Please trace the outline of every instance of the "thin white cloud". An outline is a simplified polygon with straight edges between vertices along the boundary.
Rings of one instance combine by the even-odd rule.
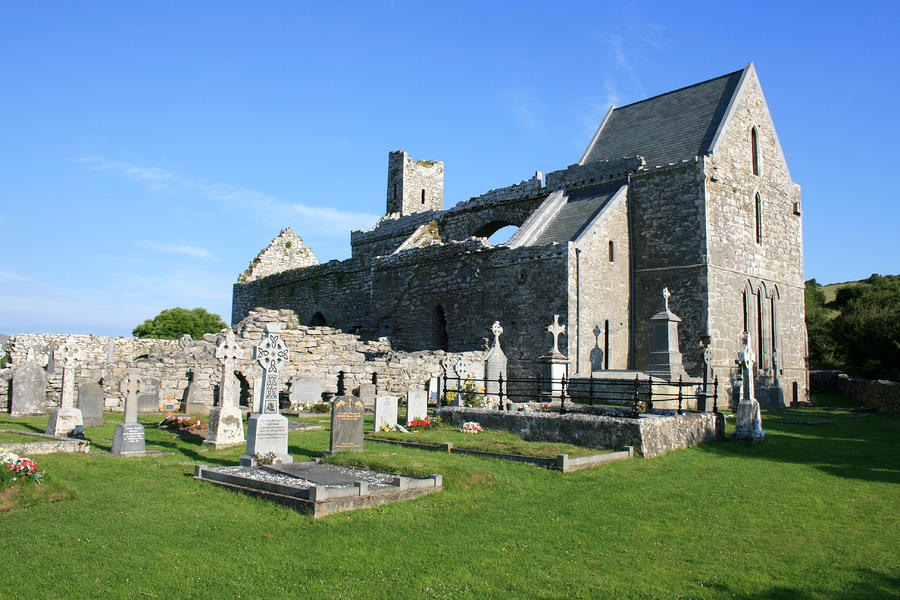
[[[535,131],[541,128],[542,121],[539,115],[543,109],[543,105],[541,101],[529,94],[522,92],[518,92],[513,95],[510,102],[510,112],[514,119],[520,127],[528,131]]]
[[[283,200],[256,190],[191,178],[160,168],[135,165],[119,161],[112,161],[99,157],[82,157],[73,161],[93,170],[110,172],[137,182],[154,191],[200,197],[219,204],[224,204],[245,214],[248,206],[254,209],[248,213],[264,222],[280,228],[294,217],[300,216],[317,219],[314,229],[305,233],[344,237],[349,229],[365,229],[378,220],[378,215],[341,210],[325,206],[315,206]]]
[[[31,278],[20,274],[8,271],[0,271],[0,282],[25,282],[32,281]]]
[[[179,245],[163,243],[151,241],[146,241],[139,244],[139,247],[156,251],[167,254],[179,254],[196,258],[207,259],[212,258],[212,253],[208,250],[204,248],[186,245]]]

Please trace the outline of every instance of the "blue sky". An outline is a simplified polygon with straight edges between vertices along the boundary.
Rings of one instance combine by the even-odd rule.
[[[702,3],[360,2],[0,2],[0,333],[59,332],[123,335],[164,308],[202,306],[230,320],[231,286],[253,257],[284,227],[293,227],[322,261],[349,256],[349,229],[369,229],[384,211],[388,151],[404,148],[415,158],[445,161],[445,208],[486,191],[577,162],[608,106],[628,103],[742,68],[751,59],[756,65],[794,181],[803,186],[806,277],[826,283],[900,271],[900,209],[893,177],[898,168],[898,12],[898,3]]]

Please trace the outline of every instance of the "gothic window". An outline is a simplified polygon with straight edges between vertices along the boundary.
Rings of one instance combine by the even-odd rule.
[[[762,288],[757,295],[757,358],[758,364],[762,364],[764,355],[763,352],[764,348],[763,335],[764,330],[763,321],[763,300],[764,294]]]
[[[761,199],[759,194],[757,193],[755,197],[755,219],[756,239],[756,243],[759,244],[761,243],[762,232],[761,213]]]
[[[321,311],[314,314],[309,323],[309,327],[319,327],[327,325],[327,321]]]
[[[605,320],[604,329],[604,369],[609,370],[609,320]]]
[[[751,130],[751,152],[752,174],[757,176],[760,174],[759,163],[758,138],[757,130],[754,126]]]
[[[614,262],[614,243],[611,239],[608,245],[608,259],[610,263]]]
[[[748,296],[746,288],[743,292],[743,298],[742,296],[743,304],[743,332],[748,332]]]
[[[770,300],[770,322],[771,348],[773,357],[777,351],[776,340],[776,316],[775,295],[774,292]]]

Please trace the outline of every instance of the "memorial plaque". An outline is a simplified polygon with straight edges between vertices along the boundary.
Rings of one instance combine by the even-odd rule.
[[[14,369],[12,380],[12,395],[10,412],[11,416],[45,415],[46,411],[45,395],[46,391],[46,377],[44,369],[36,363],[27,362],[21,366]]]
[[[411,389],[407,391],[407,406],[406,421],[419,420],[424,420],[427,416],[427,400],[426,391],[419,389]]]
[[[384,426],[392,429],[396,427],[398,414],[398,404],[399,398],[395,396],[376,396],[374,404],[374,420],[373,431],[377,432]]]
[[[106,421],[103,415],[103,409],[105,405],[105,394],[101,386],[96,383],[87,383],[79,386],[78,397],[78,407],[82,412],[82,416],[84,425],[93,427],[106,425]]]
[[[305,408],[322,401],[322,386],[317,379],[305,377],[294,378],[291,385],[290,396],[290,401],[292,406],[301,406]]]
[[[331,417],[330,452],[338,452],[344,450],[363,451],[363,431],[364,405],[361,399],[351,395],[335,397],[332,403]]]
[[[363,403],[364,406],[368,408],[374,406],[376,392],[376,388],[375,384],[369,383],[364,383],[359,385],[359,398]]]
[[[142,413],[159,412],[159,400],[160,380],[151,378],[144,378],[140,380],[140,390],[138,394],[137,401],[138,412]]]

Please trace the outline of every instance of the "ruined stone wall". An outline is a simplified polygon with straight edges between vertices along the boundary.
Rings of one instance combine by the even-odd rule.
[[[413,160],[403,149],[389,153],[388,184],[386,210],[386,214],[397,213],[405,215],[426,211],[440,211],[443,205],[443,183],[444,165],[441,161]]]
[[[568,313],[570,317],[567,342],[571,373],[588,373],[593,370],[627,368],[631,342],[630,319],[630,272],[627,198],[623,195],[605,207],[598,221],[579,243],[571,243],[568,251],[569,289]],[[611,261],[610,256],[610,241],[613,245]]]
[[[482,349],[493,321],[500,321],[505,331],[500,342],[509,361],[510,376],[536,375],[539,367],[530,361],[550,351],[553,341],[545,329],[556,313],[566,320],[567,248],[558,244],[535,248],[490,247],[478,239],[404,252],[376,261],[373,270],[375,324],[379,335],[389,335],[397,348],[447,348],[452,351]]]
[[[802,240],[802,223],[799,213],[800,189],[792,182],[758,81],[751,71],[711,157],[705,158],[710,290],[709,326],[712,337],[713,368],[722,378],[732,372],[740,346],[740,335],[744,328],[744,293],[747,297],[746,324],[757,353],[759,385],[780,385],[786,404],[793,398],[795,382],[800,388],[800,400],[806,400],[807,379]],[[752,172],[751,130],[756,127],[759,152],[759,175]],[[759,241],[757,237],[756,194],[760,197]]]
[[[257,307],[273,309],[288,309],[296,311],[299,322],[305,325],[311,324],[316,312],[321,313],[325,320],[325,324],[348,331],[361,331],[369,329],[370,311],[370,268],[368,262],[358,259],[350,259],[343,261],[334,261],[321,265],[281,272],[262,279],[246,283],[235,283],[233,289],[232,323],[236,324]]]
[[[686,161],[680,163],[633,174],[629,188],[633,279],[633,368],[642,370],[647,368],[651,348],[652,332],[650,318],[663,308],[662,288],[668,287],[671,293],[670,308],[682,321],[679,325],[679,344],[686,370],[692,375],[701,375],[700,336],[706,332],[708,286],[704,232],[706,228],[705,215],[704,178],[699,161]]]
[[[284,271],[319,264],[313,252],[307,247],[299,236],[292,229],[288,228],[281,231],[279,235],[251,261],[250,266],[240,276],[238,281],[244,283]]]

